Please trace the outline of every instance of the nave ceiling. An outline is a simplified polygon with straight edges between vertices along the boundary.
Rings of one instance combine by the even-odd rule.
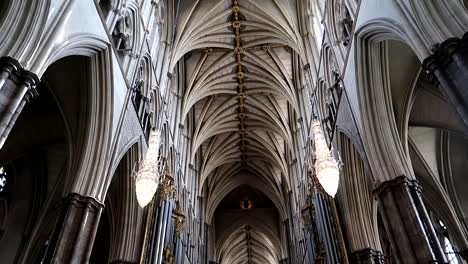
[[[286,219],[285,190],[291,187],[289,174],[296,171],[302,162],[293,162],[304,158],[296,156],[297,150],[291,146],[297,145],[297,149],[304,152],[304,143],[299,129],[307,118],[300,115],[304,112],[302,90],[304,83],[303,57],[304,51],[296,11],[297,1],[271,1],[233,0],[207,1],[181,1],[177,24],[172,61],[181,63],[173,65],[184,78],[179,84],[185,87],[176,95],[182,97],[181,114],[181,123],[187,126],[188,134],[193,135],[190,159],[193,165],[198,154],[201,158],[200,186],[205,186],[208,200],[207,221],[212,222],[218,206],[224,197],[240,185],[249,185],[258,189],[272,201],[282,219]],[[247,252],[251,246],[246,242],[247,236],[262,238],[256,229],[248,232],[241,228],[231,235],[233,247]],[[237,259],[229,254],[223,258],[233,259],[234,263],[245,263],[247,257],[253,263],[270,263],[268,259],[281,259],[281,249],[276,248],[276,256],[269,250],[265,250],[266,258],[253,258],[251,253]],[[279,240],[277,236],[269,240]]]

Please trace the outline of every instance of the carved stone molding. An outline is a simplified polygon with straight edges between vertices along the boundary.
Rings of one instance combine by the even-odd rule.
[[[10,74],[18,70],[23,68],[20,62],[17,60],[11,57],[6,56],[8,57],[1,57],[0,60],[0,79],[4,79],[3,80],[9,76],[9,74]]]
[[[423,66],[431,81],[443,92],[458,114],[464,121],[466,132],[468,132],[468,90],[464,88],[468,80],[468,32],[461,38],[450,38],[440,44],[433,46],[433,54],[424,60]]]
[[[21,64],[16,60],[10,57],[2,57],[0,60],[0,148],[3,146],[12,128],[27,102],[31,100],[34,97],[38,95],[36,88],[36,86],[40,81],[37,75],[22,68]]]
[[[351,258],[354,262],[352,263],[361,264],[384,264],[384,257],[382,253],[382,252],[372,249],[368,248],[370,249],[364,249],[353,253]]]

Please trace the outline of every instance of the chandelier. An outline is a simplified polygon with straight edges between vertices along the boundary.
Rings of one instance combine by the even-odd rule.
[[[331,154],[326,141],[319,121],[315,120],[313,124],[313,128],[315,147],[315,155],[316,159],[315,164],[315,169],[318,181],[326,192],[331,196],[334,197],[337,191],[339,183],[339,171],[338,164],[334,157]]]
[[[141,164],[141,167],[137,174],[136,179],[135,185],[136,189],[136,194],[138,202],[141,207],[145,207],[152,199],[157,190],[159,181],[158,162],[158,156],[160,140],[160,130],[155,130],[150,134],[149,141],[149,145],[148,150],[144,159]]]

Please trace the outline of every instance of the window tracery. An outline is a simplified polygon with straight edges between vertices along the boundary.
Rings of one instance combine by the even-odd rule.
[[[4,167],[0,167],[0,193],[5,193],[7,188],[7,184],[8,176],[6,169]]]
[[[154,12],[151,25],[149,29],[149,45],[151,50],[153,51],[152,54],[157,54],[161,37],[161,30],[163,26],[163,8],[162,3],[157,2],[159,3],[154,2]]]
[[[131,51],[133,47],[133,39],[132,41],[133,33],[133,21],[132,14],[130,10],[124,10],[118,20],[112,33],[113,40],[116,48],[119,52]]]
[[[350,13],[347,6],[346,6],[344,2],[341,2],[340,7],[340,17],[338,21],[341,31],[341,41],[344,46],[346,46],[349,44],[352,33],[353,27],[353,21]]]
[[[100,0],[99,2],[99,6],[102,12],[104,20],[105,19],[106,19],[108,15],[113,8],[111,1],[112,0]]]
[[[439,238],[440,243],[445,254],[448,262],[446,263],[453,264],[457,264],[461,263],[460,259],[454,245],[452,243],[449,237],[449,233],[447,228],[445,224],[439,219],[436,219],[434,224],[435,226],[435,230]]]
[[[335,124],[337,119],[339,105],[340,105],[343,88],[342,79],[340,74],[337,70],[332,68],[330,71],[331,73],[332,85],[326,89],[326,94],[324,103],[326,109],[324,123],[325,123],[325,127],[328,133],[329,138],[332,138]]]
[[[323,23],[323,18],[319,8],[316,1],[308,1],[307,13],[309,17],[311,29],[313,32],[313,34],[315,41],[319,52],[321,49],[322,44],[323,40],[323,36],[325,29]]]
[[[351,39],[352,35],[353,25],[354,22],[350,12],[344,0],[330,0],[330,9],[327,13],[327,22],[331,30],[332,37],[332,43],[336,44],[342,43],[345,48],[349,43]]]
[[[142,127],[145,132],[146,137],[148,137],[153,126],[155,121],[153,117],[155,110],[155,97],[152,89],[151,88],[150,80],[149,65],[146,58],[142,59],[138,68],[134,84],[132,90],[131,99],[134,105],[136,111],[141,123]]]

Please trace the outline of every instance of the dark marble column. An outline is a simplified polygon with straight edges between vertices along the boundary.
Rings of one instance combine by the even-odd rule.
[[[10,57],[1,57],[0,60],[0,89],[2,88],[5,83],[8,78],[9,80],[10,75],[18,70],[23,68],[20,62]]]
[[[64,200],[62,206],[62,212],[57,222],[56,227],[52,235],[44,263],[87,263],[91,254],[92,249],[100,218],[104,205],[93,198],[84,196],[74,193]]]
[[[393,180],[382,183],[376,191],[378,198],[382,216],[389,238],[396,254],[395,258],[400,260],[400,263],[447,263],[439,243],[435,236],[435,232],[429,219],[423,202],[420,196],[420,190],[415,181],[411,180],[404,176],[401,176]]]
[[[27,102],[32,98],[38,94],[35,88],[39,82],[39,78],[33,73],[22,69],[20,64],[12,58],[6,57],[2,57],[0,60],[0,148],[2,148],[7,138],[19,115]]]
[[[15,110],[3,133],[3,134],[0,135],[0,149],[2,148],[6,141],[13,127],[22,111],[26,104],[36,96],[38,95],[37,91],[34,89],[30,89],[25,95],[18,106]]]
[[[456,38],[452,38],[448,39],[439,45],[435,46],[433,55],[424,60],[423,67],[429,75],[431,79],[436,85],[447,97],[449,101],[453,106],[456,111],[463,120],[465,125],[466,131],[468,131],[468,33],[465,33],[462,39]]]
[[[379,251],[378,251],[371,249],[365,249],[353,253],[351,257],[351,263],[362,264],[384,264],[384,259],[383,254]]]

